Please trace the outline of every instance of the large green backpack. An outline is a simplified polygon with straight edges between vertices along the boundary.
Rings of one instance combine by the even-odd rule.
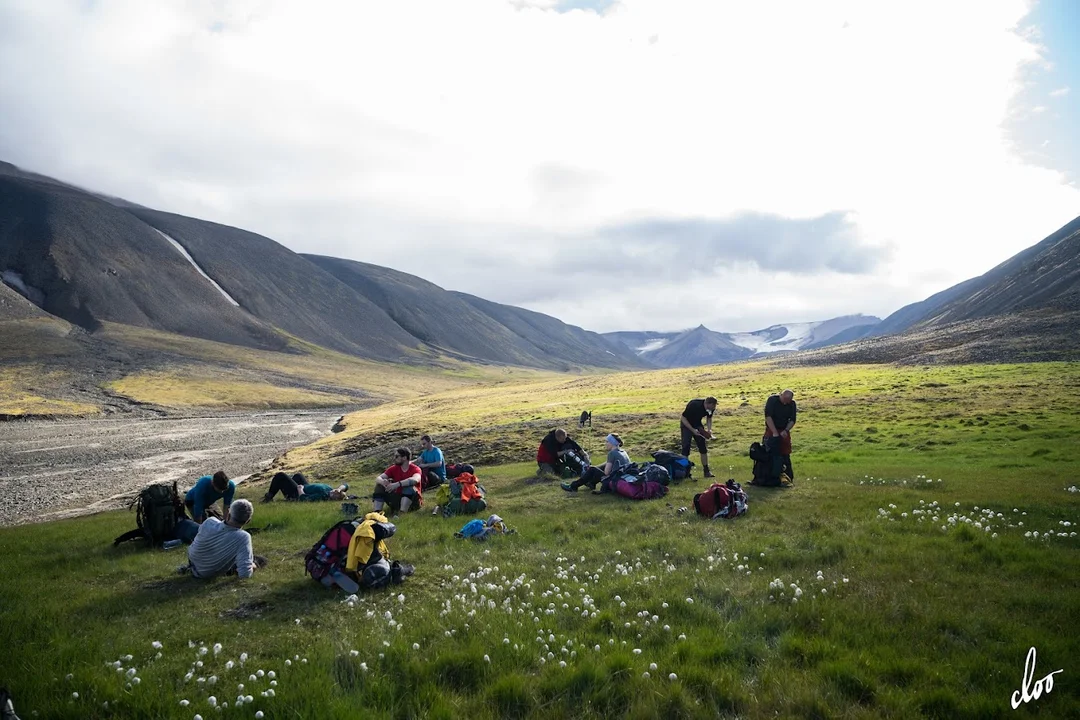
[[[174,529],[178,519],[186,516],[183,509],[183,503],[179,496],[175,481],[171,486],[166,484],[151,484],[144,488],[129,504],[129,509],[135,508],[138,528],[122,535],[114,540],[114,546],[126,541],[143,537],[151,546],[158,546],[174,537]]]

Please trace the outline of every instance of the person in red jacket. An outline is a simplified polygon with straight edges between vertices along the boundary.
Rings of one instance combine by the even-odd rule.
[[[407,448],[402,447],[395,449],[394,464],[387,468],[376,480],[376,486],[372,495],[374,512],[381,512],[386,504],[396,511],[405,512],[420,507],[422,502],[421,491],[421,483],[422,471],[411,460],[411,451]]]
[[[552,475],[559,476],[564,466],[569,466],[576,472],[580,473],[589,464],[589,455],[561,428],[556,428],[549,432],[543,439],[538,448],[536,459],[538,466],[537,475]],[[575,458],[567,458],[567,454],[572,454]]]

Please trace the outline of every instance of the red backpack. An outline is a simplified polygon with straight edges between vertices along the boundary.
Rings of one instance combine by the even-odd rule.
[[[715,483],[705,491],[695,495],[693,500],[695,509],[697,513],[710,519],[721,518],[730,519],[747,512],[747,495],[742,489],[740,484],[731,479],[725,484]]]

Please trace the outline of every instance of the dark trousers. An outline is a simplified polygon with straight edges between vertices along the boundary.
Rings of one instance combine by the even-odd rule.
[[[199,530],[200,525],[187,518],[184,518],[177,521],[173,533],[175,539],[181,540],[184,544],[189,545],[193,542]]]
[[[297,500],[300,495],[298,487],[307,484],[306,479],[301,473],[296,473],[292,477],[282,472],[278,472],[273,477],[267,492],[263,499],[266,501],[272,501],[279,491],[288,500]]]
[[[795,478],[791,461],[790,449],[791,447],[790,438],[770,437],[767,433],[763,440],[763,445],[771,453],[782,459],[782,467],[781,472],[786,473],[789,479],[794,480]],[[788,450],[789,452],[785,454],[782,450]]]
[[[689,457],[690,452],[691,442],[693,440],[700,454],[706,454],[708,450],[705,438],[699,435],[694,435],[691,430],[680,424],[681,432],[681,453],[683,457]],[[698,431],[703,431],[703,426],[693,428]]]
[[[594,466],[590,466],[581,477],[581,478],[570,483],[571,487],[575,489],[585,486],[589,486],[591,488],[595,488],[596,484],[602,481],[604,476],[601,468]]]

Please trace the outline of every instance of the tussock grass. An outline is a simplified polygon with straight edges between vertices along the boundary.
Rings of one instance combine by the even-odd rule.
[[[0,531],[0,644],[0,676],[14,688],[20,714],[62,717],[214,717],[208,695],[231,704],[220,716],[315,717],[852,717],[1013,717],[1008,697],[1019,688],[1028,647],[1038,647],[1038,677],[1063,667],[1052,692],[1019,710],[1047,718],[1080,714],[1080,695],[1067,680],[1080,645],[1073,627],[1080,605],[1076,523],[1080,518],[1080,493],[1072,493],[1078,462],[1061,447],[1077,423],[1067,412],[1071,365],[943,369],[829,368],[779,380],[768,365],[730,370],[741,382],[687,386],[691,373],[625,375],[626,414],[633,455],[675,433],[673,420],[651,415],[708,387],[726,399],[717,467],[745,481],[750,467],[741,448],[761,432],[757,415],[765,390],[791,384],[799,394],[794,490],[751,489],[751,513],[732,522],[708,522],[678,511],[704,483],[674,485],[666,499],[639,503],[527,483],[536,465],[529,461],[480,468],[492,505],[519,533],[481,543],[452,538],[465,519],[447,520],[420,511],[399,519],[391,553],[418,566],[405,586],[361,596],[355,608],[303,576],[301,555],[340,514],[335,504],[257,504],[255,546],[272,561],[250,581],[197,581],[171,574],[183,552],[110,547],[109,541],[134,522],[125,512]],[[507,423],[530,419],[558,396],[539,384],[532,393],[456,392],[457,406],[416,403],[418,427],[429,417],[447,428],[467,427],[489,406]],[[617,398],[617,377],[578,380],[584,394]],[[374,408],[351,418],[358,428],[388,427],[387,408]],[[130,688],[109,663],[129,654],[141,683]],[[268,678],[248,679],[258,668],[278,674],[274,697],[263,697]],[[744,389],[756,408],[744,416],[735,402]],[[356,472],[354,490],[365,493],[373,474]],[[238,682],[255,702],[235,709]],[[639,386],[655,381],[662,404]],[[340,477],[328,463],[315,479]],[[863,443],[868,426],[883,443]],[[607,427],[598,412],[596,434]]]
[[[96,406],[87,403],[48,397],[48,387],[72,381],[70,374],[56,370],[45,370],[37,366],[20,364],[3,368],[0,372],[0,414],[17,416],[30,415],[47,415],[60,416],[97,414],[98,410]]]

